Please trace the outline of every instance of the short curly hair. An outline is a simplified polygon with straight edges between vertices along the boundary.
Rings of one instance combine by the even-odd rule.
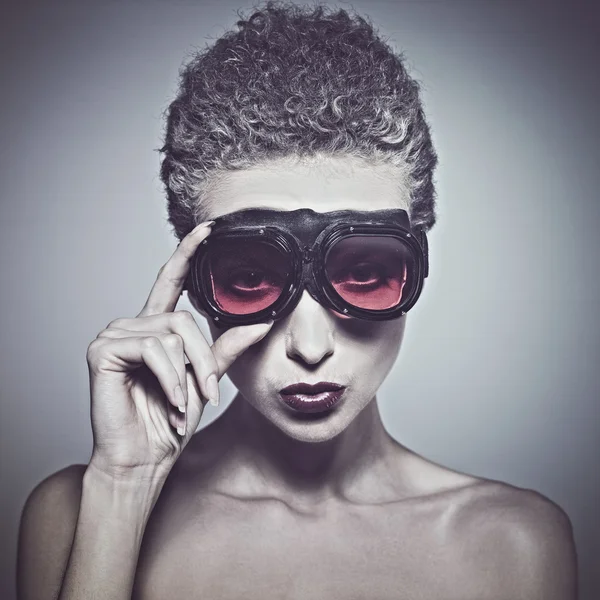
[[[269,2],[246,19],[237,21],[237,29],[224,34],[211,46],[196,54],[181,70],[178,94],[167,110],[161,177],[167,191],[169,220],[177,237],[182,238],[206,216],[204,199],[212,176],[228,170],[248,168],[270,160],[283,158],[351,155],[375,163],[389,163],[408,175],[409,209],[412,225],[429,230],[435,222],[435,194],[433,175],[437,159],[419,95],[419,84],[408,75],[401,54],[395,53],[375,32],[372,24],[364,18],[341,9]]]

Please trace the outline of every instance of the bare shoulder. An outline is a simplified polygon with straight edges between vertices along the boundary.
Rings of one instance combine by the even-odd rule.
[[[17,574],[18,594],[20,599],[42,597],[40,586],[45,586],[44,595],[48,594],[49,589],[58,591],[64,568],[69,555],[79,511],[83,476],[87,467],[83,465],[71,465],[47,477],[33,489],[26,501],[21,518],[19,536]]]
[[[88,465],[78,464],[73,464],[62,469],[50,475],[41,481],[32,491],[27,501],[34,501],[39,498],[48,494],[54,495],[63,492],[80,490],[83,477]]]
[[[23,512],[22,525],[28,525],[33,520],[41,523],[51,517],[53,521],[58,516],[67,514],[79,509],[83,476],[87,467],[83,465],[71,465],[47,477],[34,488],[27,499]]]
[[[537,530],[541,527],[548,528],[552,531],[570,531],[570,522],[565,512],[555,503],[540,493],[530,489],[521,488],[497,481],[482,479],[477,479],[468,491],[468,499],[463,508],[465,518],[472,522],[477,521],[479,525],[486,522],[489,527],[497,525],[515,524],[524,528],[528,527]]]
[[[449,577],[460,581],[461,596],[467,598],[490,599],[503,598],[535,600],[575,600],[577,593],[577,565],[572,526],[564,510],[545,496],[535,491],[458,472],[413,454],[403,463],[413,474],[413,480],[420,482],[420,495],[415,498],[424,509],[431,526],[436,528],[451,560],[447,565]]]
[[[441,509],[450,510],[458,527],[470,530],[474,534],[479,531],[485,532],[486,536],[496,532],[500,535],[506,535],[508,531],[524,543],[528,538],[532,543],[539,539],[572,540],[572,528],[568,516],[558,505],[538,492],[510,485],[506,483],[479,477],[453,470],[412,453],[403,464],[404,470],[410,472],[412,480],[419,481],[419,491],[421,496],[434,499]]]
[[[513,598],[564,600],[576,598],[576,556],[571,523],[565,512],[554,502],[537,492],[490,480],[481,480],[464,489],[453,520],[453,529],[458,539],[462,557],[466,564],[485,577],[485,584],[488,589],[492,586]]]

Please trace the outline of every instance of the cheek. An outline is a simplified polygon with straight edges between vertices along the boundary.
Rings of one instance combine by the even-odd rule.
[[[379,322],[371,326],[370,335],[361,339],[358,343],[354,342],[352,355],[355,363],[362,361],[363,369],[368,369],[377,378],[385,377],[397,358],[403,339],[405,327],[405,316],[395,320]],[[360,368],[357,363],[356,367]]]
[[[362,349],[363,352],[373,354],[380,355],[390,350],[398,350],[402,342],[405,328],[406,316],[396,319],[385,321],[373,322],[354,320],[353,327],[348,329],[340,339],[341,344],[347,343]]]
[[[381,331],[380,345],[390,350],[394,350],[397,353],[402,343],[404,335],[406,319],[406,315],[398,319],[387,322],[387,327],[384,327],[382,333]]]
[[[252,389],[259,389],[261,385],[269,374],[268,372],[270,364],[277,364],[273,357],[269,355],[267,340],[265,339],[247,348],[232,364],[227,372],[228,377],[240,391]]]

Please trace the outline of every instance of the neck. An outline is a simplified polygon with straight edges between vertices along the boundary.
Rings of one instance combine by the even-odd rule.
[[[313,504],[334,497],[374,497],[375,489],[381,491],[382,481],[394,486],[393,461],[401,448],[389,435],[384,428],[375,397],[343,432],[331,439],[319,442],[300,441],[285,434],[245,400],[238,395],[223,417],[223,424],[231,432],[226,438],[237,441],[228,451],[229,461],[237,475],[236,479],[244,489],[258,495],[273,495],[293,497],[295,502],[307,501]]]

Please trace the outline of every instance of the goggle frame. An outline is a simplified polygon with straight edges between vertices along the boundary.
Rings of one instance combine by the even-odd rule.
[[[400,209],[387,209],[380,211],[341,211],[329,213],[316,213],[309,209],[300,209],[289,213],[309,212],[321,216],[353,213],[354,217],[343,219],[329,224],[320,232],[312,245],[305,244],[291,231],[268,223],[247,225],[228,225],[224,223],[219,227],[217,218],[212,232],[199,246],[191,262],[190,274],[186,285],[206,313],[218,327],[246,325],[285,318],[297,305],[305,288],[319,304],[342,315],[370,321],[390,320],[403,316],[414,306],[422,291],[424,280],[428,275],[428,247],[426,234],[423,229],[411,229],[396,222],[389,222],[390,211],[402,221],[408,222],[407,212]],[[398,305],[388,309],[378,310],[367,309],[355,306],[340,296],[327,276],[325,264],[326,253],[338,242],[349,236],[389,236],[399,239],[409,250],[415,267],[408,295]],[[275,302],[260,311],[240,315],[224,312],[214,299],[208,274],[208,260],[210,248],[225,239],[240,240],[262,240],[278,248],[290,258],[290,268],[281,294]],[[254,216],[262,212],[283,212],[258,209],[242,211]],[[385,213],[383,221],[380,213]]]

